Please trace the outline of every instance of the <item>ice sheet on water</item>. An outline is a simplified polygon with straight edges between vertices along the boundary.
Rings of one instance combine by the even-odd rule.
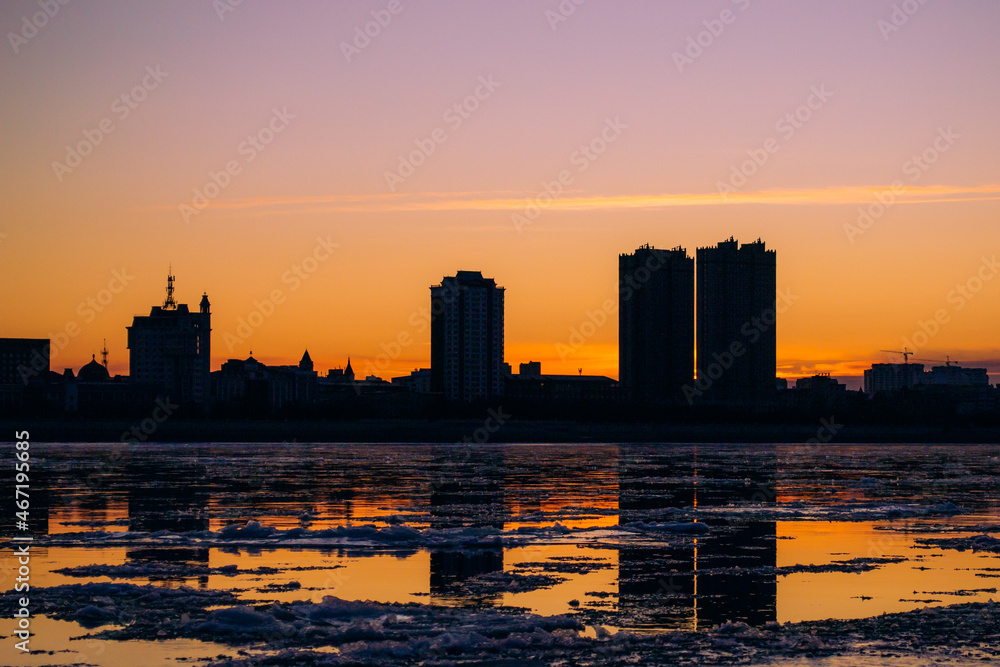
[[[113,623],[117,619],[116,615],[112,609],[90,605],[86,605],[73,614],[72,619],[85,628],[93,628]]]
[[[621,529],[632,532],[672,532],[681,533],[702,534],[711,532],[711,528],[707,525],[703,523],[691,522],[631,522],[621,526]]]
[[[105,577],[116,579],[187,577],[209,575],[232,576],[255,573],[250,570],[240,571],[237,565],[230,565],[219,567],[198,566],[189,564],[181,564],[157,562],[138,562],[140,563],[106,564],[100,564],[59,568],[53,571],[68,576],[85,578]],[[273,567],[256,573],[261,574],[269,574]]]
[[[282,631],[283,627],[273,615],[256,611],[248,607],[242,606],[211,611],[205,621],[192,622],[191,632],[197,635],[217,638],[227,636],[250,636],[257,637],[263,632],[273,633]]]
[[[996,644],[986,641],[995,634],[1000,611],[994,604],[972,604],[882,616],[875,619],[793,624],[770,623],[757,628],[742,622],[728,622],[700,632],[683,631],[651,635],[603,631],[590,638],[582,633],[579,624],[552,623],[561,617],[516,616],[498,611],[446,610],[410,605],[406,617],[389,614],[376,618],[333,620],[327,629],[299,628],[293,640],[304,642],[292,648],[288,639],[268,642],[280,651],[269,657],[219,662],[211,667],[241,667],[288,664],[333,665],[374,664],[393,667],[412,664],[457,665],[475,664],[490,665],[572,664],[579,665],[634,664],[710,665],[764,663],[779,664],[792,658],[813,661],[824,658],[842,656],[858,660],[853,664],[878,663],[886,655],[914,658],[928,663],[946,661],[958,651],[965,657],[981,661],[1000,658]],[[336,647],[336,653],[314,651],[323,645]],[[290,611],[301,619],[302,606]],[[323,605],[336,604],[331,600],[324,600]]]
[[[217,531],[198,531],[176,532],[163,530],[152,533],[133,531],[112,533],[100,532],[63,533],[42,537],[39,541],[51,546],[84,544],[105,546],[143,544],[159,544],[175,546],[216,546],[222,548],[245,546],[307,547],[341,546],[424,547],[494,547],[575,534],[583,536],[596,532],[591,528],[568,528],[560,523],[542,527],[521,527],[506,531],[490,526],[464,526],[448,528],[428,528],[420,529],[401,524],[378,526],[373,524],[316,529],[300,527],[282,530],[250,520],[244,524],[232,524]]]
[[[936,546],[941,548],[952,549],[960,551],[983,551],[996,553],[1000,553],[1000,539],[987,534],[981,534],[968,537],[940,538],[918,538],[917,542],[921,544]]]
[[[298,602],[257,605],[217,592],[104,583],[41,588],[33,592],[35,601],[54,616],[106,625],[92,636],[107,639],[191,638],[264,649],[269,655],[214,662],[213,667],[248,667],[252,665],[308,664],[315,665],[376,664],[394,667],[422,662],[428,664],[519,664],[562,662],[581,665],[620,664],[729,664],[842,655],[866,656],[877,661],[883,654],[918,656],[928,662],[960,653],[965,657],[984,661],[1000,659],[996,636],[1000,621],[1000,604],[976,603],[847,621],[828,621],[753,627],[741,622],[724,623],[712,629],[651,635],[601,632],[599,638],[585,636],[581,622],[572,616],[540,616],[509,609],[462,609],[419,604],[390,604],[350,601],[328,596],[320,602]],[[0,612],[9,613],[11,601],[0,602]]]

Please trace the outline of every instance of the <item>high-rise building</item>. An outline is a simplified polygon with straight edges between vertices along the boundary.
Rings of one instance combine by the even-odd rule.
[[[519,374],[525,376],[541,376],[541,362],[535,361],[530,361],[525,363],[520,363],[519,368]]]
[[[207,405],[210,395],[210,305],[207,294],[203,295],[197,312],[191,312],[186,304],[175,304],[173,296],[173,276],[168,274],[167,297],[162,307],[154,306],[148,316],[136,316],[128,330],[130,382],[149,388],[179,404]]]
[[[906,362],[902,364],[894,363],[876,363],[869,369],[864,371],[864,392],[870,396],[880,393],[889,393],[907,389],[912,389],[917,386],[923,384],[924,364]]]
[[[708,401],[744,405],[765,403],[775,390],[776,364],[776,256],[761,240],[741,245],[731,238],[714,247],[698,248],[697,254],[697,359],[699,396]]]
[[[621,385],[631,399],[644,402],[657,402],[682,399],[682,387],[692,384],[694,369],[694,261],[683,248],[661,250],[644,245],[631,254],[622,254],[619,258],[619,369]]]
[[[12,385],[27,386],[32,378],[46,379],[50,369],[50,339],[30,339],[0,338],[0,385]]]
[[[29,393],[29,386],[40,384],[49,380],[50,364],[50,339],[26,339],[0,338],[0,413],[9,413],[15,415],[23,414]]]
[[[455,277],[445,277],[439,285],[431,286],[431,392],[443,394],[448,401],[462,401],[487,400],[503,394],[504,340],[504,288],[498,287],[493,279],[485,279],[479,271],[459,271]]]

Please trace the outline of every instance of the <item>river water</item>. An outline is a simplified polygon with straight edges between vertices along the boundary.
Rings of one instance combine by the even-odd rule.
[[[590,626],[642,632],[700,630],[739,620],[752,626],[826,619],[857,619],[932,606],[997,599],[1000,554],[965,548],[969,538],[996,530],[1000,520],[1000,446],[872,445],[815,447],[783,445],[375,445],[276,443],[245,445],[32,445],[31,585],[34,589],[96,581],[232,592],[248,602],[341,599],[420,603],[472,609],[518,607],[542,615],[573,614]],[[32,649],[57,653],[18,656],[15,664],[163,664],[235,653],[232,647],[189,639],[115,641],[71,638],[88,634],[84,625],[43,615],[34,619]],[[17,567],[12,549],[4,548],[0,587],[10,595]],[[0,631],[11,636],[15,624],[4,618]],[[11,497],[13,481],[4,478],[2,492]]]

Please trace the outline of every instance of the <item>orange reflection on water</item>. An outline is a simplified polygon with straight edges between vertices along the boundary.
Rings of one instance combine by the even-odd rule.
[[[91,638],[79,639],[86,631],[77,623],[52,619],[45,616],[34,616],[31,622],[32,636],[30,642],[31,653],[23,653],[12,648],[5,648],[5,652],[12,657],[16,654],[16,665],[30,667],[61,664],[86,665],[141,665],[145,667],[176,667],[179,659],[188,662],[199,662],[219,656],[237,657],[237,650],[221,645],[190,639],[172,639],[152,641],[140,640],[115,641]],[[12,636],[17,624],[13,619],[0,619],[0,634],[5,637]]]
[[[618,594],[618,551],[613,549],[596,549],[560,544],[556,545],[536,545],[506,550],[504,556],[504,571],[511,571],[524,564],[557,559],[573,560],[590,559],[600,565],[600,569],[594,569],[584,573],[559,573],[555,576],[565,577],[566,581],[545,589],[520,593],[504,593],[502,599],[504,605],[530,608],[532,612],[544,615],[568,614],[574,611],[574,607],[569,604],[571,600],[576,600],[582,605],[594,601],[594,597],[587,597],[588,592],[599,591],[612,594],[612,599],[616,599]],[[617,606],[603,608],[607,611],[615,611]]]
[[[111,500],[101,507],[97,508],[89,507],[82,507],[76,504],[67,506],[59,505],[53,505],[48,508],[48,527],[47,534],[51,535],[67,533],[88,532],[95,529],[89,526],[73,525],[81,521],[102,522],[108,525],[101,525],[97,529],[109,532],[128,532],[129,509],[127,499],[121,498],[117,500]],[[110,525],[119,521],[124,525]]]
[[[375,554],[362,558],[312,550],[282,549],[234,553],[212,548],[209,559],[212,568],[238,565],[240,571],[268,567],[285,570],[279,574],[249,574],[232,577],[217,575],[209,575],[209,589],[254,588],[298,582],[302,587],[294,590],[264,593],[266,599],[286,602],[308,600],[319,603],[327,594],[350,600],[369,600],[387,603],[425,602],[429,592],[430,554],[426,551],[403,555]],[[259,599],[263,596],[256,589],[239,593],[240,598]],[[300,567],[319,568],[303,570],[286,570]]]
[[[127,551],[124,547],[96,548],[72,547],[50,547],[32,546],[30,550],[31,562],[30,585],[34,588],[76,584],[86,581],[107,582],[112,580],[106,577],[89,577],[82,579],[58,573],[53,570],[71,567],[88,566],[97,563],[115,565],[122,565],[129,561]],[[12,591],[16,582],[15,577],[18,565],[17,558],[12,549],[2,549],[0,553],[0,591]]]
[[[906,558],[905,562],[884,564],[871,571],[856,573],[834,572],[792,574],[778,578],[777,601],[777,621],[782,622],[864,618],[880,614],[908,611],[927,606],[941,606],[966,602],[984,602],[997,597],[995,580],[976,577],[976,570],[1000,565],[1000,558],[992,554],[917,548],[914,535],[900,532],[877,530],[875,526],[889,526],[889,522],[778,522],[777,527],[777,567],[805,564],[821,565],[858,558]],[[959,596],[956,591],[971,591],[994,588],[994,592],[981,592]]]

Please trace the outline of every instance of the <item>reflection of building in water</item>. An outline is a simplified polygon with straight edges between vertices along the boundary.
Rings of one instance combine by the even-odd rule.
[[[207,467],[199,463],[175,463],[166,467],[154,459],[145,457],[142,461],[132,460],[125,466],[124,481],[127,487],[128,499],[129,531],[154,532],[165,530],[176,533],[208,530],[209,477]],[[127,559],[135,563],[168,563],[206,566],[209,561],[209,548],[155,547],[130,549],[126,553]],[[150,578],[183,583],[191,577],[151,577]],[[207,576],[198,576],[198,586],[204,588],[208,583]]]
[[[430,501],[430,527],[435,529],[456,528],[492,528],[502,530],[505,522],[503,473],[504,469],[504,455],[501,449],[453,446],[438,449],[435,453],[436,474],[431,478]],[[430,591],[432,597],[453,602],[471,602],[461,589],[461,584],[473,576],[503,571],[503,550],[498,536],[496,547],[454,548],[431,549],[430,558]],[[498,594],[474,602],[496,601],[500,598]]]
[[[0,491],[5,503],[10,503],[12,509],[4,511],[5,517],[2,526],[4,534],[8,536],[34,536],[47,535],[49,531],[50,499],[48,489],[52,486],[53,476],[46,465],[36,465],[37,455],[32,449],[32,443],[29,438],[27,470],[22,472],[26,477],[22,477],[23,482],[18,480],[15,465],[23,463],[16,458],[17,451],[12,443],[4,452],[11,457],[4,464],[4,473],[0,477]],[[25,504],[23,510],[17,503]],[[26,525],[20,523],[27,517]]]
[[[751,570],[776,565],[776,523],[759,521],[739,523],[707,514],[697,519],[712,529],[707,533],[656,532],[655,539],[671,546],[635,544],[619,549],[619,607],[622,625],[696,629],[738,620],[757,626],[776,619],[776,576]],[[767,450],[756,450],[752,465],[733,466],[731,455],[709,460],[695,449],[670,450],[623,447],[619,461],[619,492],[620,524],[674,520],[668,510],[689,508],[697,512],[708,507],[755,504],[773,505],[776,498],[774,482],[774,454]],[[732,573],[737,566],[748,573]]]

